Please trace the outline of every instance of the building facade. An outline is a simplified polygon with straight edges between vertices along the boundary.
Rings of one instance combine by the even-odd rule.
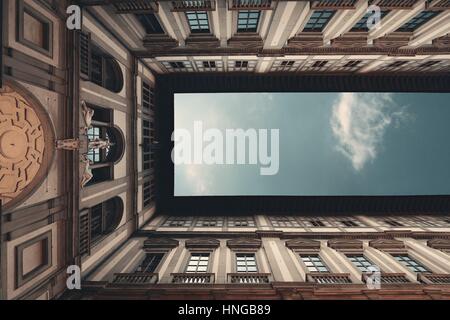
[[[5,0],[1,2],[0,177],[0,252],[1,262],[0,291],[2,299],[113,298],[135,297],[144,299],[199,298],[323,299],[328,298],[449,298],[450,285],[450,221],[450,196],[422,197],[411,199],[285,199],[178,199],[173,196],[173,165],[170,160],[174,92],[235,91],[403,91],[450,92],[450,1],[440,0],[409,0],[277,1],[261,0],[173,1],[98,1]],[[68,7],[75,4],[82,9],[81,31],[67,29]],[[79,266],[82,278],[82,290],[67,290],[68,266]],[[380,267],[381,288],[373,290],[367,287],[368,263]],[[378,6],[381,22],[375,30],[366,26],[370,6]]]

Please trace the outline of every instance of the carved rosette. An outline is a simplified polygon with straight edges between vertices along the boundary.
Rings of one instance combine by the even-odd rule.
[[[54,133],[48,115],[38,101],[21,86],[7,82],[0,90],[0,198],[5,209],[9,208],[24,200],[44,179],[49,169],[54,152]]]

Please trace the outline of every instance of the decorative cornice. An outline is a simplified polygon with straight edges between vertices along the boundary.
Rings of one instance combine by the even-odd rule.
[[[294,239],[286,241],[285,246],[291,249],[315,250],[319,250],[322,244],[318,241],[309,239],[301,238],[297,238],[299,239]]]
[[[236,249],[255,248],[260,248],[262,244],[262,240],[255,238],[238,238],[236,239],[232,239],[227,241],[227,245],[229,248]]]
[[[450,47],[446,45],[445,39],[441,41],[435,41],[434,45],[416,48],[400,48],[400,46],[395,44],[389,45],[389,41],[381,41],[380,46],[353,47],[332,47],[334,46],[325,47],[318,45],[319,39],[300,39],[296,37],[289,40],[287,46],[281,49],[272,49],[271,55],[281,56],[290,55],[334,55],[338,54],[383,55],[403,55],[408,56],[412,55],[435,54],[450,54]],[[208,55],[216,56],[239,55],[264,55],[265,51],[262,46],[258,41],[243,41],[239,39],[232,39],[236,41],[235,45],[227,47],[211,48],[172,47],[167,50],[160,49],[156,50],[136,50],[132,51],[133,55],[140,58],[152,58],[162,56],[176,56],[197,55],[201,56]]]
[[[450,250],[450,239],[432,239],[427,241],[427,245],[432,248],[440,250]]]
[[[335,249],[362,249],[363,245],[362,241],[354,239],[338,238],[339,239],[334,239],[328,240],[327,245],[328,243],[328,247]]]
[[[208,238],[196,238],[192,239],[188,239],[185,244],[186,248],[202,248],[200,249],[209,248],[216,248],[220,246],[220,241],[216,239]]]
[[[387,249],[404,249],[405,247],[404,243],[401,241],[393,239],[377,239],[369,242],[369,246],[378,249],[382,250]]]
[[[146,249],[169,249],[177,247],[179,245],[179,241],[174,239],[163,237],[165,238],[151,238],[144,241],[144,246],[142,246]]]

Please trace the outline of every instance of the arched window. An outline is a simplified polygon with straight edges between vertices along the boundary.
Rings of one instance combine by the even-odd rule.
[[[79,225],[80,233],[80,254],[89,254],[91,246],[104,237],[112,233],[119,225],[122,219],[124,210],[124,205],[123,200],[119,197],[115,197],[108,200],[81,212]]]
[[[124,79],[122,70],[118,62],[104,50],[98,47],[93,44],[89,33],[80,33],[80,72],[81,76],[84,80],[88,80],[113,92],[118,93],[123,89],[124,83]]]
[[[111,146],[105,149],[88,149],[87,157],[92,163],[90,167],[92,170],[93,177],[87,185],[88,186],[113,179],[114,164],[120,161],[124,153],[125,144],[123,135],[120,129],[114,126],[112,109],[107,109],[89,105],[90,108],[94,110],[94,114],[92,122],[92,127],[87,131],[88,142],[93,141],[96,139],[107,140],[111,143]]]

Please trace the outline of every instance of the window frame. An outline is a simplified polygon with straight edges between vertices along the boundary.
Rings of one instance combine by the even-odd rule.
[[[442,11],[427,10],[423,10],[410,19],[397,29],[396,32],[414,32],[440,14]],[[427,18],[423,18],[420,16],[424,14],[430,14]],[[422,19],[419,23],[416,23],[416,21]],[[412,27],[410,26],[413,25]]]
[[[204,10],[190,10],[185,12],[185,15],[187,23],[189,27],[190,33],[195,35],[200,34],[209,34],[212,32],[211,27],[208,11]],[[207,19],[200,18],[199,19],[199,15],[205,15]],[[191,19],[189,15],[195,15],[195,19]],[[203,26],[207,25],[207,29],[201,27]],[[192,24],[193,21],[197,22],[197,24]],[[206,24],[202,24],[201,22],[205,22],[206,20]],[[198,29],[193,29],[193,27],[198,27]]]
[[[261,20],[262,11],[260,10],[239,10],[237,13],[237,20],[236,31],[238,34],[253,33],[257,33],[259,29],[259,27]],[[255,20],[256,18],[256,23],[257,24],[253,23],[250,24],[249,20]],[[257,17],[251,17],[252,14],[257,14]],[[241,17],[241,13],[242,15],[247,14],[247,17]],[[245,23],[241,25],[240,21],[245,21]],[[239,27],[241,26],[246,26],[243,28]]]
[[[335,15],[337,11],[335,10],[328,9],[325,9],[321,10],[314,10],[312,14],[306,23],[302,31],[303,32],[323,32],[323,31]],[[324,18],[323,19],[323,14],[331,13],[328,17]],[[319,23],[318,21],[324,19],[326,19],[326,21],[322,23],[323,22]],[[318,17],[313,16],[317,13],[319,13]],[[312,22],[313,18],[316,21]]]
[[[300,260],[302,264],[305,268],[306,273],[332,273],[332,271],[323,258],[320,254],[320,252],[305,252],[299,251],[301,252],[297,252],[299,256]],[[318,258],[321,265],[319,265],[315,263],[311,260],[305,262],[304,257],[309,259],[314,258]],[[319,268],[324,268],[327,270],[325,271],[320,271]],[[309,266],[306,262],[312,263],[313,265],[314,266]],[[310,267],[313,268],[318,269],[315,271],[311,270]]]

